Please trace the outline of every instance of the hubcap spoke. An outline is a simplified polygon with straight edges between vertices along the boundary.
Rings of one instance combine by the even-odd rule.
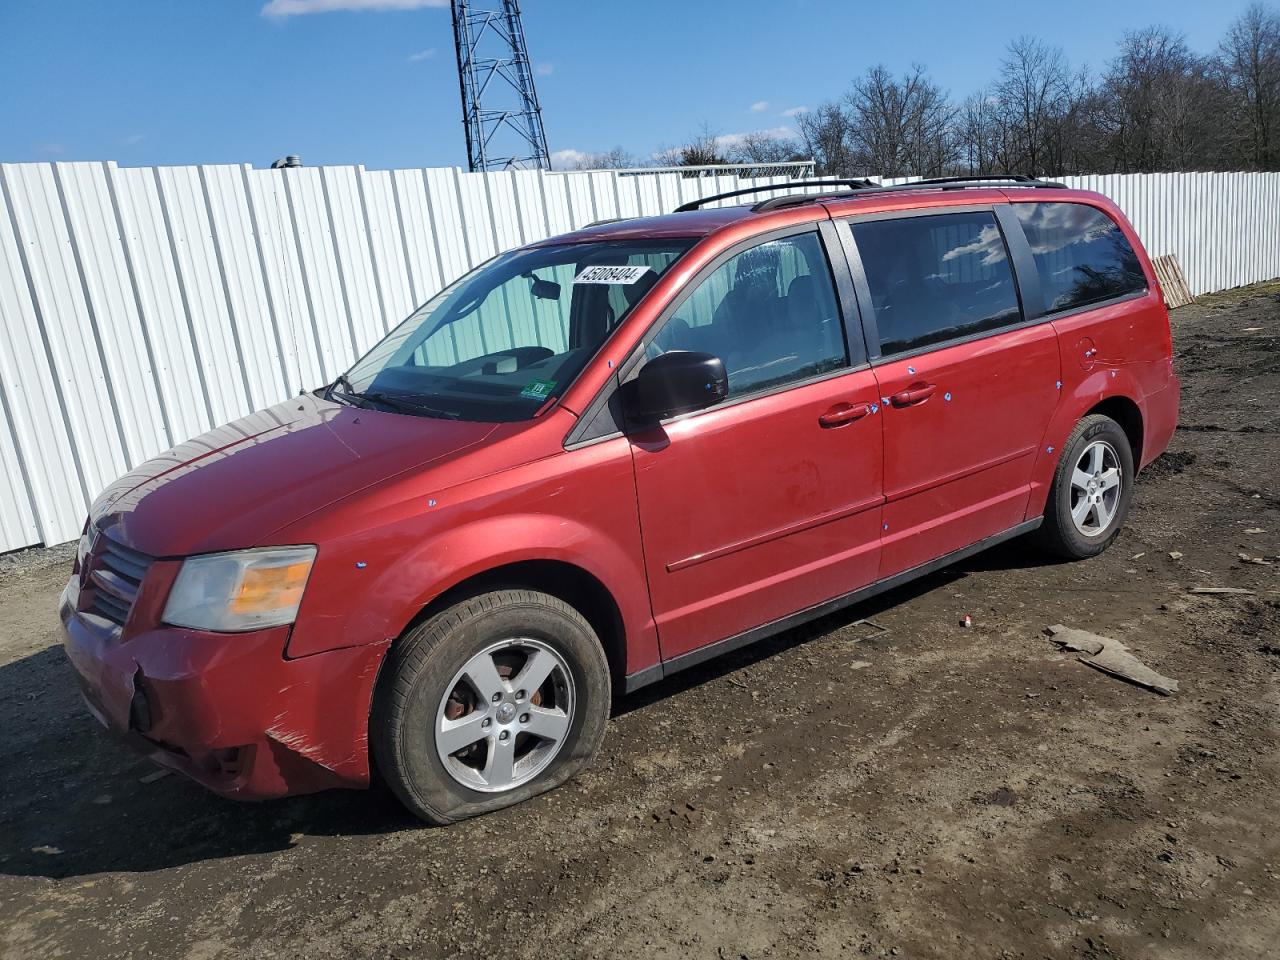
[[[556,665],[556,658],[550,653],[543,650],[537,649],[532,652],[520,673],[511,683],[512,688],[516,690],[524,690],[529,697],[541,687]]]
[[[1092,503],[1088,497],[1082,496],[1076,506],[1072,508],[1072,517],[1076,524],[1081,527],[1085,524],[1087,517],[1091,511],[1092,507]]]
[[[1089,484],[1092,479],[1092,476],[1079,467],[1076,467],[1072,476],[1072,487],[1081,490],[1087,490]]]
[[[491,654],[486,652],[473,657],[464,668],[464,674],[480,695],[483,701],[487,703],[493,700],[494,696],[504,694],[507,689],[496,667]]]
[[[497,737],[491,737],[489,743],[489,752],[482,774],[484,780],[491,788],[501,788],[511,785],[515,774],[515,740],[512,736],[503,741]]]
[[[1101,489],[1105,491],[1119,486],[1120,482],[1120,470],[1114,467],[1103,472],[1099,480]]]
[[[442,719],[437,739],[441,750],[447,754],[452,754],[481,740],[487,732],[483,725],[486,715],[485,710],[479,709],[457,720]]]
[[[529,719],[528,723],[522,725],[522,730],[547,740],[558,741],[564,738],[569,726],[570,718],[564,711],[539,707],[530,707],[528,711]]]
[[[1095,444],[1089,450],[1090,455],[1089,472],[1096,475],[1103,469],[1104,447],[1100,444]]]

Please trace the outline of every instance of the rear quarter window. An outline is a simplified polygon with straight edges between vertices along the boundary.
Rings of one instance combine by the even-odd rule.
[[[1147,281],[1135,251],[1116,223],[1102,211],[1088,205],[1066,202],[1038,203],[1013,203],[1013,209],[1022,226],[1036,263],[1047,312],[1059,312],[1146,291]]]

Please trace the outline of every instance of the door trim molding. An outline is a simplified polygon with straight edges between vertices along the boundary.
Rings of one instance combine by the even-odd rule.
[[[1036,517],[965,547],[923,564],[731,637],[712,643],[627,675],[625,679],[625,692],[629,693],[680,671],[852,605],[939,570],[1000,543],[1034,531],[1043,523],[1043,517]]]
[[[1036,443],[1026,447],[953,472],[931,480],[891,492],[886,491],[885,504],[895,503],[931,489],[937,488],[1036,453],[1039,448]]]
[[[715,559],[721,558],[743,550],[858,514],[883,505],[886,500],[882,494],[859,502],[841,507],[823,514],[766,531],[741,540],[682,559],[667,563],[664,568],[671,573]]]

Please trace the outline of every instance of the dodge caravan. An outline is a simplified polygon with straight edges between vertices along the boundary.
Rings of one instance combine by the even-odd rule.
[[[689,203],[671,215],[603,223],[499,255],[442,290],[332,383],[186,442],[118,480],[94,502],[60,608],[66,647],[92,714],[156,760],[227,796],[254,799],[369,783],[374,769],[417,816],[443,824],[509,805],[557,786],[588,764],[602,742],[612,697],[945,566],[997,542],[1028,535],[1062,558],[1088,558],[1108,548],[1123,524],[1137,472],[1165,449],[1175,428],[1179,396],[1166,307],[1149,259],[1127,220],[1108,198],[1029,178],[949,179],[888,188],[857,180],[778,185]]]

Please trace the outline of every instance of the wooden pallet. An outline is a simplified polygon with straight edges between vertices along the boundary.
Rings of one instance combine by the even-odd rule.
[[[1171,309],[1191,303],[1194,297],[1191,293],[1185,276],[1176,255],[1169,254],[1153,258],[1153,265],[1167,305]]]

